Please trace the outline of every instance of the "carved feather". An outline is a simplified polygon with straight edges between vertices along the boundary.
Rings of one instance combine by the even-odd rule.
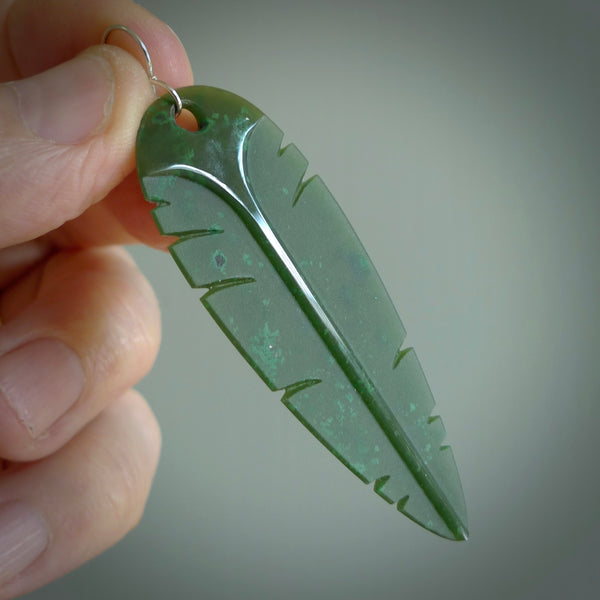
[[[208,289],[201,300],[223,331],[270,388],[284,391],[283,401],[296,417],[361,480],[373,483],[376,492],[410,518],[440,536],[461,541],[467,537],[466,512],[462,489],[450,447],[441,445],[446,432],[439,417],[430,415],[435,403],[414,350],[402,348],[406,331],[369,257],[340,208],[320,178],[304,179],[307,161],[293,144],[281,149],[282,133],[259,109],[234,94],[208,87],[192,87],[178,90],[186,108],[194,114],[200,129],[192,133],[178,126],[169,99],[158,99],[145,114],[138,136],[138,173],[146,199],[157,204],[153,214],[161,233],[179,237],[169,250],[191,286]]]

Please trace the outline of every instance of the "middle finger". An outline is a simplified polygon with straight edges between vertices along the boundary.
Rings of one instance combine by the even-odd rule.
[[[124,251],[113,248],[56,253],[44,264],[6,290],[0,300],[0,456],[17,461],[30,461],[46,456],[66,443],[104,408],[105,398],[117,396],[140,380],[149,370],[157,354],[160,337],[160,318],[157,302],[150,286]]]

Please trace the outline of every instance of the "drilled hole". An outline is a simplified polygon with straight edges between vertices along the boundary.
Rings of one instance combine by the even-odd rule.
[[[202,128],[202,124],[199,124],[196,118],[190,110],[184,108],[179,116],[176,117],[176,121],[178,125],[184,129],[188,130],[193,132],[198,131]]]

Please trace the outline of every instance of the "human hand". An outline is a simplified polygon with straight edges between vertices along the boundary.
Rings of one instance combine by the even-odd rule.
[[[138,33],[150,49],[157,75],[176,87],[192,82],[185,51],[169,28],[129,0],[86,0],[75,4],[69,0],[0,0],[0,83],[0,102],[0,458],[4,468],[0,473],[0,600],[22,595],[66,573],[113,544],[140,520],[158,458],[161,434],[146,401],[130,389],[152,366],[160,340],[159,312],[152,290],[120,245],[138,240],[158,247],[165,243],[157,234],[133,173],[135,134],[142,115],[154,96],[134,44],[118,33],[111,34],[110,45],[97,46],[106,27],[123,23]]]

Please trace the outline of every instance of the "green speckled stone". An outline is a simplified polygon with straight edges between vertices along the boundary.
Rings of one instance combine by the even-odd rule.
[[[227,336],[271,389],[283,391],[283,402],[316,437],[364,482],[372,482],[377,493],[423,527],[450,539],[466,539],[466,511],[460,482],[450,447],[441,445],[445,432],[439,417],[431,417],[434,401],[413,349],[402,349],[406,331],[372,263],[343,212],[319,177],[304,179],[307,161],[293,144],[281,149],[282,133],[259,109],[236,95],[209,86],[178,89],[185,106],[197,119],[198,131],[188,131],[178,126],[170,98],[162,97],[149,108],[141,124],[137,144],[138,175],[146,198],[157,205],[152,212],[161,233],[180,237],[169,249],[191,287],[208,289],[201,300]]]

